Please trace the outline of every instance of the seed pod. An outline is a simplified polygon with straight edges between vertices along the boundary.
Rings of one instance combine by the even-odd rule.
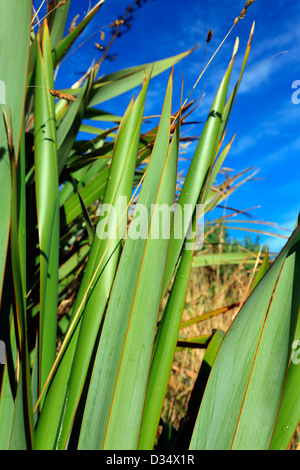
[[[214,30],[210,29],[207,35],[207,36],[206,40],[207,44],[211,41],[213,35],[213,31]]]
[[[95,42],[95,46],[101,51],[103,51],[104,47],[103,45],[96,43]]]
[[[245,17],[246,13],[246,8],[244,8],[241,12],[239,18],[239,19],[243,19]]]
[[[112,23],[110,25],[111,28],[114,28],[120,25],[124,24],[124,20],[122,19],[120,20],[118,19],[116,20]]]
[[[76,98],[73,96],[69,94],[66,94],[62,93],[58,90],[49,89],[49,91],[51,95],[60,99],[63,99],[69,102],[72,101],[76,101]]]

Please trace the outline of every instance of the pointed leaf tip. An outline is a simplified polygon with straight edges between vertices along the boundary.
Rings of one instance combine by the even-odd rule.
[[[239,43],[239,37],[237,37],[235,43],[233,51],[232,60],[234,60],[237,52],[238,51]]]

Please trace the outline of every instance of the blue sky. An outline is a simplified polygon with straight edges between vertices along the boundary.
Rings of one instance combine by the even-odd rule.
[[[288,229],[293,230],[300,208],[299,186],[300,152],[300,104],[292,103],[293,82],[300,79],[300,2],[289,0],[256,0],[249,9],[245,18],[239,22],[203,76],[191,98],[200,98],[205,90],[205,96],[193,116],[193,120],[205,121],[206,117],[231,56],[236,36],[241,40],[230,86],[230,92],[237,79],[252,23],[255,20],[255,31],[247,68],[227,127],[226,142],[236,133],[236,138],[224,165],[238,172],[248,167],[259,169],[258,178],[244,185],[228,199],[227,205],[241,210],[259,206],[251,212],[254,219],[273,222]],[[144,5],[142,0],[142,7],[135,12],[130,30],[117,39],[110,51],[111,56],[117,54],[116,60],[103,62],[100,74],[105,74],[127,67],[157,60],[185,51],[199,43],[199,48],[175,67],[174,94],[174,111],[178,108],[180,98],[182,73],[184,69],[184,99],[188,95],[200,72],[207,33],[211,27],[214,33],[205,58],[205,65],[230,28],[234,19],[244,6],[245,0],[210,0],[210,2],[198,0],[148,0]],[[65,88],[71,86],[101,54],[93,44],[101,42],[99,32],[64,62],[58,72],[56,88]],[[122,15],[130,0],[107,0],[73,49],[84,39]],[[144,114],[160,114],[169,72],[165,72],[151,82]],[[111,101],[104,109],[120,115],[125,111],[132,92]],[[70,11],[71,20],[78,12],[81,20],[90,5],[90,0],[72,0]],[[280,238],[260,236],[261,243],[268,243],[272,251],[279,251],[286,241]],[[189,135],[200,135],[204,124],[197,124],[189,129]],[[184,157],[191,159],[196,144],[190,144]],[[109,40],[111,28],[107,28],[104,44]],[[241,240],[245,232],[231,232]],[[272,56],[284,51],[288,51],[269,60]],[[275,231],[285,235],[290,233],[282,231]],[[92,7],[97,1],[91,0]]]

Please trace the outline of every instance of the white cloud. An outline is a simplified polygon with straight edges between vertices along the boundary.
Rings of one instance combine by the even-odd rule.
[[[250,135],[245,135],[241,137],[237,136],[230,150],[230,155],[237,155],[243,152],[247,152],[250,148],[256,145],[257,141],[257,135],[249,134]]]
[[[281,234],[289,237],[294,229],[296,224],[298,215],[300,210],[299,205],[287,211],[284,215],[279,216],[277,223],[282,227],[289,230],[289,232],[280,231]],[[270,251],[276,253],[280,252],[288,240],[280,237],[272,236],[265,236],[261,238],[261,244],[268,244]]]

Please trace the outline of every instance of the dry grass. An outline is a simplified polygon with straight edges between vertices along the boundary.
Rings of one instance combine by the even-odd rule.
[[[290,450],[300,450],[300,424],[297,429],[292,442],[290,448]]]

